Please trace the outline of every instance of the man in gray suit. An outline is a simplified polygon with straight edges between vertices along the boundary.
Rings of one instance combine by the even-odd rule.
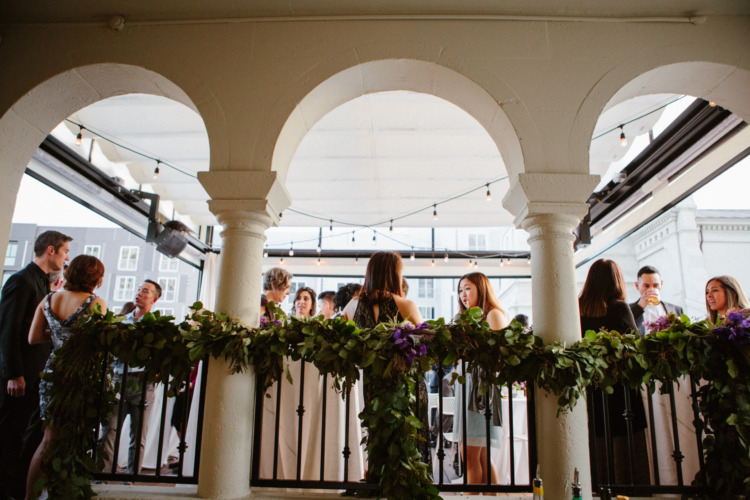
[[[642,336],[647,333],[645,323],[650,323],[670,313],[674,313],[679,317],[683,312],[682,307],[662,301],[661,294],[663,283],[659,271],[655,268],[651,266],[644,266],[638,271],[635,285],[640,294],[640,300],[631,304],[629,304],[639,331]]]

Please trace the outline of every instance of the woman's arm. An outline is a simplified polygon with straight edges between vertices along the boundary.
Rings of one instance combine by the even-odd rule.
[[[353,320],[356,310],[358,302],[358,299],[353,299],[348,302],[343,311],[344,318],[348,321]]]
[[[43,309],[45,297],[38,305],[35,311],[34,315],[28,336],[28,341],[31,345],[43,343],[50,340],[50,336],[48,330],[48,324]]]
[[[492,309],[487,315],[486,320],[492,330],[499,330],[508,326],[509,322],[506,315],[502,311],[498,309]]]
[[[98,297],[96,298],[95,298],[92,305],[94,304],[98,304],[100,306],[102,314],[106,314],[107,310],[107,306],[105,302],[102,298]]]
[[[394,298],[398,307],[400,315],[407,321],[415,325],[423,322],[423,319],[417,305],[413,301],[394,295]]]

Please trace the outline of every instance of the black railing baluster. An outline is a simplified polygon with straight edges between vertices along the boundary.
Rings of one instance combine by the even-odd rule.
[[[138,424],[138,428],[136,434],[135,452],[133,464],[133,470],[132,477],[134,481],[140,473],[140,463],[142,450],[142,446],[141,446],[144,427],[144,420],[147,420],[144,416],[146,405],[146,394],[148,383],[148,378],[146,372],[141,372],[143,378],[141,386],[141,395],[139,403],[139,408],[140,416]],[[133,424],[131,420],[131,429]]]
[[[670,382],[668,386],[669,390],[668,389],[671,413],[671,420],[673,436],[675,448],[672,456],[675,462],[678,482],[680,486],[684,485],[682,466],[682,461],[684,458],[680,448],[679,431],[677,421],[674,388],[674,383]]]
[[[349,458],[351,454],[349,444],[349,436],[350,428],[349,424],[350,418],[350,408],[351,404],[350,397],[350,389],[347,387],[345,395],[345,426],[344,449],[342,450],[342,454],[344,461],[344,475],[343,480],[344,482],[348,481]]]
[[[325,442],[326,430],[327,408],[327,374],[323,374],[322,379],[322,408],[321,431],[321,436],[320,443],[321,441],[320,464],[320,473],[319,477],[321,482],[324,481],[325,461]]]
[[[111,463],[112,463],[110,473],[115,474],[117,470],[117,466],[119,459],[119,448],[121,440],[121,435],[122,423],[124,416],[124,408],[126,396],[128,368],[127,364],[124,364],[121,380],[120,397],[118,412],[117,425],[115,431],[115,438],[114,447],[112,452]]]
[[[162,400],[160,424],[157,448],[157,459],[155,473],[157,477],[161,476],[161,462],[163,451],[163,444],[164,430],[166,418],[167,395],[168,391],[168,385],[166,382],[164,385]]]
[[[702,442],[703,444],[702,428],[702,424],[695,425],[695,423],[702,422],[698,406],[698,388],[691,374],[689,377],[691,399],[693,412],[695,430],[696,435],[699,465],[701,473],[705,472],[705,467]]]
[[[278,459],[280,424],[280,411],[282,390],[282,382],[280,378],[277,382],[277,390],[276,403],[274,445],[273,471],[272,476],[275,481],[278,477]]]
[[[296,477],[297,481],[301,479],[301,463],[302,453],[301,451],[305,408],[304,407],[304,394],[305,362],[303,359],[300,363],[300,373],[299,380],[300,384],[299,395],[299,403],[297,408],[298,420],[297,445]]]
[[[656,485],[661,485],[658,461],[658,448],[656,439],[655,422],[654,417],[653,394],[648,392],[647,402],[649,418],[650,437],[651,441],[653,470],[654,472],[654,481]]]
[[[437,442],[438,448],[436,454],[438,461],[439,471],[439,478],[438,485],[444,485],[444,459],[445,457],[444,444],[443,408],[443,388],[442,383],[444,375],[445,377],[443,364],[439,362],[437,371],[438,381],[438,405],[436,418],[438,419],[437,422],[438,433]],[[455,404],[454,406],[454,414],[455,412]]]
[[[625,408],[623,415],[626,425],[626,434],[628,450],[628,467],[631,486],[635,484],[635,464],[634,466],[635,455],[633,429],[633,422],[635,414],[632,408],[629,387],[623,383],[623,388]]]
[[[510,484],[515,486],[515,446],[514,423],[514,417],[513,410],[514,412],[513,397],[513,383],[509,382],[507,385],[509,397],[508,398],[508,413],[509,437],[510,467],[511,473]]]

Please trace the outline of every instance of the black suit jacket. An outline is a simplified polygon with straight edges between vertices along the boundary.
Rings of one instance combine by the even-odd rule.
[[[637,301],[629,305],[639,331],[642,336],[646,334],[645,328],[643,325],[643,321],[644,309],[639,306]],[[667,313],[675,313],[678,317],[682,315],[683,311],[682,307],[669,303],[665,302],[661,302],[665,308]]]
[[[36,307],[50,291],[49,278],[39,266],[32,262],[23,269],[9,277],[2,290],[0,301],[0,398],[5,398],[8,380],[22,376],[25,380],[27,394],[38,390],[39,376],[51,352],[51,344],[47,342],[30,346],[28,342],[29,331]]]

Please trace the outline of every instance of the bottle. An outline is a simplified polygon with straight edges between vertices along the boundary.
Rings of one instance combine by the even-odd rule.
[[[544,496],[543,491],[543,484],[542,480],[540,476],[540,467],[537,463],[536,476],[533,480],[533,500],[543,500]]]
[[[572,487],[572,500],[582,500],[582,489],[579,483],[579,472],[577,468],[574,471],[574,479]]]

